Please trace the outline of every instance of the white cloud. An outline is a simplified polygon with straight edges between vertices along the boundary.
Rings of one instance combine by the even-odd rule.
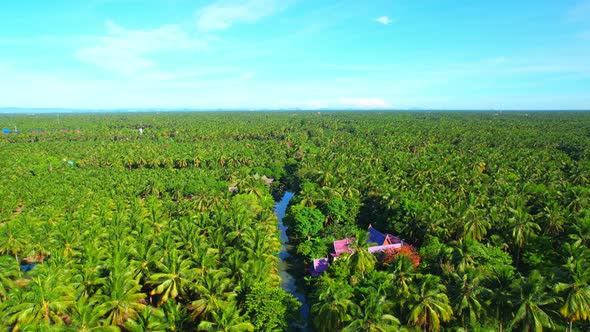
[[[181,51],[203,49],[207,47],[206,42],[193,38],[178,25],[165,25],[155,29],[147,30],[132,30],[126,29],[108,20],[106,24],[107,35],[94,38],[98,45],[81,49],[74,55],[81,61],[96,65],[107,70],[128,75],[154,68],[156,64],[153,60],[146,57],[147,54],[163,51]]]
[[[186,67],[179,67],[178,69],[162,71],[160,70],[153,70],[149,71],[144,74],[135,76],[136,79],[154,81],[193,81],[194,79],[207,77],[220,76],[226,76],[235,75],[238,70],[231,67],[217,67],[197,68],[185,66]]]
[[[224,30],[230,28],[233,24],[240,23],[247,23],[252,24],[264,17],[269,16],[286,8],[289,1],[281,0],[218,0],[212,4],[196,12],[198,20],[197,25],[200,31],[205,31]]]
[[[255,72],[246,72],[248,73],[244,73],[242,76],[243,79],[249,79],[254,77],[255,76]]]
[[[385,25],[389,25],[392,21],[388,16],[382,16],[375,19],[375,20],[380,23]]]

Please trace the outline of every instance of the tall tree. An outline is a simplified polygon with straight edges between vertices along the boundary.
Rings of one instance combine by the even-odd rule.
[[[140,332],[147,331],[145,332],[168,331],[173,330],[172,321],[166,321],[165,319],[166,317],[164,313],[161,308],[155,309],[152,307],[145,307],[142,311],[137,314],[134,318],[127,321],[123,326],[126,331],[135,332]]]
[[[105,299],[104,305],[106,309],[106,317],[108,322],[112,325],[122,326],[127,321],[136,317],[146,306],[144,302],[147,295],[141,292],[141,287],[133,277],[131,271],[124,273],[117,272],[112,272],[107,279],[104,288]]]
[[[451,308],[448,297],[446,294],[446,287],[440,282],[440,278],[433,275],[427,274],[422,277],[418,286],[418,291],[413,297],[409,305],[410,311],[408,322],[411,325],[419,327],[426,331],[438,331],[441,327],[441,323],[450,321],[453,314],[452,306]]]
[[[540,226],[533,221],[533,217],[526,209],[526,208],[522,202],[515,208],[509,208],[509,210],[512,214],[512,216],[509,220],[512,226],[512,235],[514,244],[517,246],[516,266],[518,267],[520,262],[521,254],[523,248],[533,234],[541,230]]]
[[[486,235],[491,225],[489,221],[481,211],[474,206],[470,205],[466,210],[463,215],[464,223],[464,234],[467,239],[471,239],[477,241],[481,241]]]
[[[324,279],[325,286],[319,295],[318,300],[311,308],[311,312],[313,315],[313,322],[315,327],[321,332],[327,332],[341,330],[351,319],[351,310],[356,306],[352,299],[352,288],[340,284],[328,278]]]
[[[544,327],[553,328],[554,324],[550,316],[547,311],[547,306],[554,303],[558,300],[549,293],[546,287],[545,280],[538,271],[533,270],[528,277],[517,281],[512,285],[517,291],[518,297],[516,301],[517,310],[511,323],[512,328],[519,328],[524,331],[542,332]]]
[[[213,332],[254,332],[254,325],[247,321],[246,317],[241,315],[234,301],[229,303],[225,303],[218,309],[211,312],[211,320],[204,320],[200,322],[197,329],[200,331]]]
[[[392,307],[392,303],[387,300],[385,296],[381,296],[377,291],[372,290],[368,295],[364,297],[359,306],[355,308],[354,312],[355,312],[351,322],[341,330],[345,332],[362,331],[375,332],[398,331],[400,323],[396,317],[388,313]]]
[[[376,261],[375,256],[368,251],[369,246],[376,244],[374,243],[369,243],[369,233],[363,230],[357,232],[352,244],[349,247],[355,251],[347,258],[351,261],[350,262],[353,273],[360,274],[360,278],[364,278],[366,273],[373,271],[375,267]]]
[[[121,330],[113,325],[107,325],[104,318],[107,311],[107,307],[101,304],[102,297],[98,296],[90,298],[83,296],[76,301],[71,311],[70,320],[67,328],[72,331],[87,332],[93,331],[98,332],[109,332],[111,331],[116,332]]]
[[[567,279],[563,282],[558,283],[554,289],[559,293],[565,294],[564,300],[559,311],[563,318],[567,319],[569,326],[569,332],[573,331],[573,325],[576,321],[583,320],[588,320],[590,316],[590,265],[590,251],[585,247],[579,244],[572,244],[567,243],[566,247],[570,254],[564,267],[567,272]]]
[[[413,263],[407,255],[397,255],[395,259],[389,263],[389,268],[392,272],[388,274],[389,280],[389,285],[391,285],[391,296],[395,299],[394,304],[397,309],[398,317],[402,318],[405,314],[405,309],[407,309],[407,303],[417,291],[416,286],[416,279],[421,277],[420,276]]]
[[[0,302],[6,301],[6,297],[9,292],[15,285],[15,279],[17,278],[20,268],[20,266],[10,256],[6,256],[2,255],[0,258]]]
[[[236,296],[236,293],[231,288],[231,279],[228,278],[226,273],[218,270],[219,271],[212,271],[202,276],[194,286],[194,290],[197,294],[197,298],[192,302],[189,308],[191,311],[191,318],[195,320],[198,318],[203,317],[208,318],[214,310],[219,310],[226,301]]]
[[[149,283],[154,285],[156,287],[149,293],[152,295],[159,295],[158,307],[170,298],[175,299],[181,294],[186,294],[185,289],[191,281],[190,276],[193,272],[190,268],[190,260],[180,255],[177,249],[172,249],[163,262],[155,262],[159,271],[151,275]]]
[[[269,287],[269,285],[257,283],[246,297],[245,305],[247,314],[257,331],[269,331],[285,330],[288,326],[288,322],[294,320],[297,316],[298,310],[301,304],[294,297],[278,287]]]
[[[27,287],[22,298],[14,298],[15,304],[9,299],[11,306],[8,321],[13,324],[13,329],[17,330],[21,327],[30,324],[38,325],[41,324],[62,324],[64,320],[64,316],[69,310],[75,299],[73,290],[71,286],[67,281],[63,279],[64,275],[54,270],[50,270],[46,269],[34,278]]]
[[[469,270],[464,273],[454,275],[455,281],[455,297],[454,302],[455,306],[454,311],[461,319],[463,328],[466,332],[472,327],[475,328],[479,320],[484,309],[484,304],[483,300],[490,291],[481,284],[481,279],[478,274],[481,272],[474,270]]]
[[[19,253],[25,249],[27,241],[27,237],[25,232],[23,228],[18,226],[14,224],[14,220],[5,224],[0,227],[0,254],[10,254],[14,256],[16,262],[19,267],[18,272],[20,277],[20,266]]]
[[[514,275],[513,271],[509,269],[502,269],[492,268],[490,272],[492,274],[487,281],[487,288],[493,291],[488,294],[489,296],[488,300],[494,313],[494,316],[498,324],[498,331],[503,332],[504,328],[504,323],[513,311],[513,297],[511,285],[513,281]]]

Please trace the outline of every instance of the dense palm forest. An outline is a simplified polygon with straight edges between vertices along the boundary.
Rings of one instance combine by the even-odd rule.
[[[0,268],[0,328],[11,331],[186,331],[279,331],[297,328],[299,302],[281,288],[276,256],[281,246],[273,206],[284,190],[295,191],[287,217],[300,283],[311,307],[308,327],[320,331],[440,331],[588,331],[590,310],[590,115],[586,113],[305,113],[186,113],[23,115],[0,115],[0,125],[19,131],[1,135]],[[305,268],[311,259],[326,256],[333,240],[355,237],[354,252],[334,262],[320,278],[306,277]],[[413,244],[414,250],[369,255],[366,231],[369,224]]]

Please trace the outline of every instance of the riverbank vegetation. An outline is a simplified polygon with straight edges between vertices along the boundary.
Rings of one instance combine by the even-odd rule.
[[[312,310],[310,325],[320,331],[368,331],[408,329],[433,330],[588,330],[590,310],[590,209],[589,170],[590,116],[586,113],[293,113],[154,113],[136,114],[0,115],[3,127],[17,127],[20,133],[0,135],[2,177],[0,211],[0,324],[4,329],[161,331],[170,330],[284,330],[297,314],[297,301],[279,287],[276,256],[280,247],[273,197],[286,187],[297,192],[285,221],[302,261],[325,256],[332,241],[356,235],[355,253],[336,261],[321,278],[306,277],[306,289]],[[382,258],[367,254],[363,234],[370,223],[379,230],[396,235],[418,249],[419,264],[403,255]],[[262,176],[275,179],[271,185]]]

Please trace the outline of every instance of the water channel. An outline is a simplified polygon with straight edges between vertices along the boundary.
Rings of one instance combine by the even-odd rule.
[[[279,227],[281,234],[281,250],[278,256],[280,260],[278,264],[279,274],[281,281],[281,288],[291,294],[301,302],[300,313],[301,319],[304,323],[303,326],[296,326],[302,331],[307,331],[306,323],[307,323],[310,308],[306,301],[305,296],[297,291],[297,281],[289,272],[290,266],[287,259],[290,257],[289,251],[293,246],[289,244],[289,240],[286,231],[288,227],[283,224],[283,219],[290,200],[294,196],[294,192],[285,192],[280,201],[275,204],[274,211],[279,221]]]

